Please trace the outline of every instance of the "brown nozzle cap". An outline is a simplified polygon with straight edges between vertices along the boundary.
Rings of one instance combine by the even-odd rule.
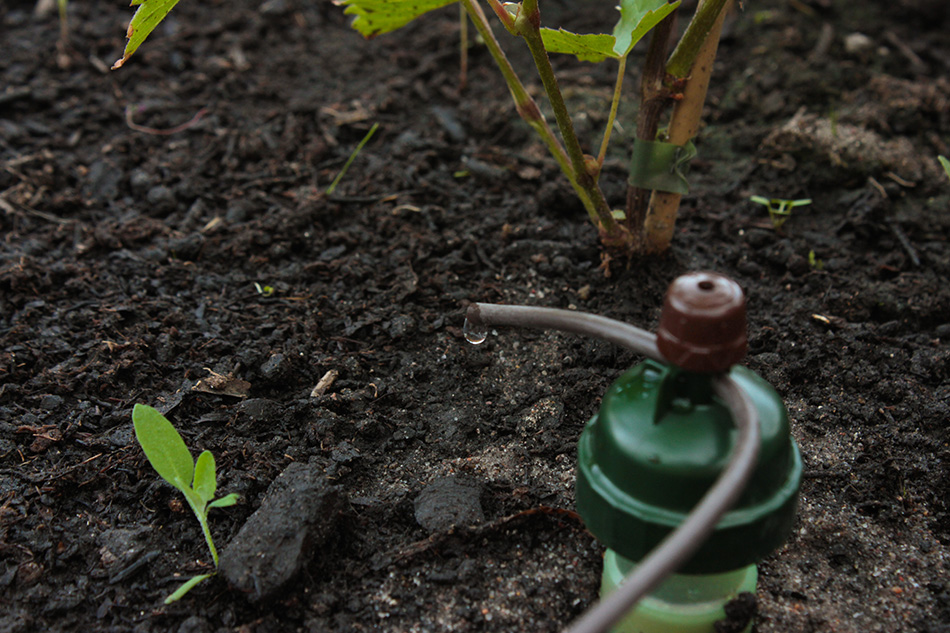
[[[667,361],[689,371],[703,373],[724,372],[744,357],[747,349],[747,331],[745,301],[742,290],[736,282],[720,274],[709,272],[694,272],[679,277],[670,285],[664,302],[657,334],[657,347]]]

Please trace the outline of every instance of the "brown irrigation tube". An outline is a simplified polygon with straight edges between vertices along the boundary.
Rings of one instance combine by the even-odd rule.
[[[704,542],[725,512],[734,504],[743,490],[755,467],[760,439],[758,416],[751,401],[728,374],[720,374],[713,379],[715,391],[732,413],[738,436],[727,467],[683,523],[663,540],[625,579],[616,591],[599,602],[572,625],[567,633],[605,633],[623,617],[637,602],[682,565]],[[574,311],[523,306],[494,305],[478,303],[468,308],[467,323],[481,329],[494,325],[552,329],[599,338],[653,359],[665,362],[657,348],[655,335],[634,326],[608,318]]]

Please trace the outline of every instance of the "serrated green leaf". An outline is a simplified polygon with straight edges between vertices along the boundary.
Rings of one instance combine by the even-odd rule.
[[[164,604],[168,605],[182,598],[199,583],[214,575],[213,573],[196,575],[184,583],[174,592],[164,600]]]
[[[120,68],[175,6],[179,0],[131,0],[131,6],[139,6],[132,18],[127,31],[127,43],[122,58],[116,61],[112,67],[113,70]]]
[[[614,51],[615,39],[612,35],[600,34],[577,34],[562,29],[556,30],[542,27],[541,32],[544,48],[550,53],[574,54],[580,61],[599,62],[607,58],[620,58]]]
[[[157,410],[147,405],[135,404],[132,416],[136,437],[151,465],[164,480],[183,492],[191,492],[191,486],[194,476],[194,461],[181,436],[170,422]]]
[[[208,508],[219,508],[233,506],[241,499],[237,493],[231,493],[208,504]]]
[[[196,462],[194,474],[194,481],[193,488],[197,495],[206,503],[212,500],[216,492],[216,470],[214,457],[210,451],[205,450],[199,456]]]
[[[458,0],[333,0],[336,5],[346,7],[344,13],[355,16],[351,26],[365,37],[370,38],[396,30],[424,13],[458,2]]]
[[[664,0],[621,0],[620,7],[621,16],[613,31],[615,42],[613,50],[618,57],[625,57],[639,41],[645,35],[669,14],[679,6],[679,1],[669,4]]]

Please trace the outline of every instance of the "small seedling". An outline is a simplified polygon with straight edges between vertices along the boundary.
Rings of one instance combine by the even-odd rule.
[[[195,462],[183,439],[168,419],[155,409],[147,405],[135,404],[132,415],[135,435],[149,462],[164,480],[182,492],[201,525],[216,571],[218,566],[218,555],[208,526],[207,515],[210,508],[232,506],[238,501],[238,495],[234,493],[215,499],[216,487],[216,470],[214,458],[210,451],[204,450]],[[176,601],[202,581],[214,575],[217,572],[195,575],[165,599],[165,605]]]
[[[771,199],[760,196],[751,196],[750,201],[760,204],[766,207],[774,229],[778,232],[791,215],[791,210],[796,207],[808,205],[812,203],[812,199],[801,199],[795,200],[771,198]]]
[[[950,161],[945,157],[941,155],[938,155],[938,160],[949,178],[950,178]]]
[[[262,286],[260,283],[256,282],[254,284],[255,288],[259,295],[266,297],[271,297],[275,291],[274,287],[267,285]]]
[[[373,125],[348,158],[340,172],[332,182],[326,191],[327,196],[332,195],[335,190],[347,172],[349,168],[358,155],[377,130],[379,126],[378,122]]]
[[[59,15],[60,27],[60,36],[63,43],[67,42],[69,35],[69,31],[67,9],[67,0],[57,0],[57,6]]]

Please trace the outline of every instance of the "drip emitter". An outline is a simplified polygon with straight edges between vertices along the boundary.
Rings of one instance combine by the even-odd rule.
[[[592,633],[609,630],[636,633],[716,633],[715,622],[726,618],[725,605],[741,594],[755,591],[757,576],[755,563],[782,545],[793,527],[801,474],[801,456],[790,434],[786,409],[774,389],[750,370],[735,364],[744,357],[747,345],[744,296],[737,283],[719,274],[697,271],[677,278],[667,291],[657,335],[608,318],[565,310],[483,304],[470,306],[466,324],[469,331],[500,325],[548,328],[594,336],[626,347],[649,358],[622,375],[606,392],[599,410],[587,424],[579,441],[576,492],[577,510],[592,533],[607,547],[602,578],[602,601],[573,625],[570,633]]]

